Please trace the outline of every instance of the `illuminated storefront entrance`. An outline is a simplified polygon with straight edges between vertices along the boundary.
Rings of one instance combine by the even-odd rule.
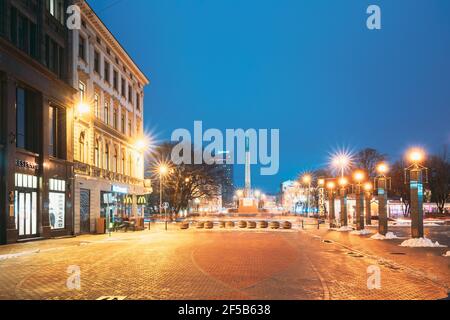
[[[15,175],[15,218],[16,228],[18,231],[19,238],[29,238],[38,236],[38,232],[37,225],[38,227],[37,214],[37,197],[38,185],[37,180],[39,179],[35,176],[17,173]]]

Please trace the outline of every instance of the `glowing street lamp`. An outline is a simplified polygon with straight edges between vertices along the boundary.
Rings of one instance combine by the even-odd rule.
[[[341,177],[345,177],[344,176],[345,171],[349,169],[352,163],[352,160],[351,155],[345,152],[340,152],[333,156],[331,163],[334,168],[340,171]]]
[[[422,162],[425,158],[425,153],[423,149],[417,148],[411,148],[407,153],[407,159],[414,164],[417,164]]]
[[[83,102],[80,102],[76,107],[77,112],[79,117],[80,117],[90,112],[90,108],[89,105]]]

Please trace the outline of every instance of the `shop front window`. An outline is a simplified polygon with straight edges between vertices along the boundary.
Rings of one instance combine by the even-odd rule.
[[[65,228],[65,193],[66,189],[64,180],[54,179],[49,179],[49,205],[50,225],[52,230],[63,229]]]

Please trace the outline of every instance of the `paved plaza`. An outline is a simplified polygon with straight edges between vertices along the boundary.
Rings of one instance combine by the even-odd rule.
[[[301,230],[199,230],[195,229],[181,230],[173,223],[166,233],[161,225],[152,226],[152,231],[120,233],[109,235],[88,235],[75,238],[58,239],[18,244],[0,247],[0,299],[96,299],[110,297],[125,299],[286,299],[442,299],[448,296],[450,281],[449,258],[441,255],[447,248],[419,249],[398,247],[399,240],[383,242],[339,232],[330,232],[326,228]],[[367,285],[369,265],[380,267],[381,288],[369,290]]]

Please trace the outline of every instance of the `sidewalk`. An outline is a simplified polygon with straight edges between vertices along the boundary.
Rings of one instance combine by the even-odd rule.
[[[304,232],[314,237],[320,237],[322,240],[331,241],[343,247],[377,259],[379,264],[388,265],[394,268],[400,268],[420,276],[428,278],[428,279],[445,286],[450,291],[450,257],[442,257],[450,248],[416,248],[400,247],[400,245],[405,239],[385,240],[383,241],[370,239],[371,235],[363,236],[350,234],[350,232],[340,232],[328,230],[328,227],[321,226],[321,230],[313,229],[304,230]],[[376,233],[378,229],[370,228],[368,229],[373,232],[372,235]]]

